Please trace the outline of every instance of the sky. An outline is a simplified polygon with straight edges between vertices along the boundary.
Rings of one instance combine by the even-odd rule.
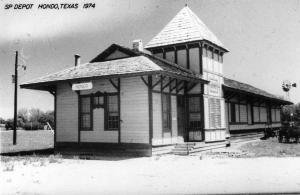
[[[291,90],[290,97],[294,103],[300,102],[300,65],[300,9],[299,0],[184,0],[112,0],[90,1],[95,3],[96,8],[82,9],[83,1],[73,0],[65,0],[66,3],[79,3],[79,9],[61,9],[57,10],[43,9],[37,9],[38,4],[53,3],[61,3],[57,0],[20,0],[16,1],[8,0],[0,0],[0,29],[0,117],[7,118],[13,118],[14,87],[11,76],[14,72],[15,51],[19,50],[20,56],[19,64],[28,66],[26,71],[19,69],[20,83],[51,73],[74,66],[74,54],[80,54],[82,63],[89,61],[110,45],[116,43],[130,48],[134,39],[142,39],[144,45],[160,31],[187,3],[190,8],[214,33],[230,51],[224,55],[224,76],[253,85],[274,94],[284,96],[281,86],[283,79],[298,83],[298,87]],[[44,111],[53,110],[54,97],[48,92],[24,89],[18,89],[18,108],[39,108]],[[4,9],[4,5],[13,3],[34,3],[33,9],[26,10]]]

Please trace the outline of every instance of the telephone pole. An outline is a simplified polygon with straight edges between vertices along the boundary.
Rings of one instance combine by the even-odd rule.
[[[17,99],[18,83],[18,51],[16,51],[15,60],[15,70],[14,81],[15,85],[14,92],[14,122],[13,139],[13,145],[16,145],[17,137]]]

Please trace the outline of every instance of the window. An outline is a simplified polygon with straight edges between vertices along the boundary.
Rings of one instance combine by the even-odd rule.
[[[187,54],[185,49],[183,50],[177,50],[177,64],[182,66],[186,68],[187,68]]]
[[[105,117],[106,130],[118,130],[119,128],[119,113],[118,96],[116,95],[108,95],[106,101],[106,119]]]
[[[162,114],[163,126],[163,130],[166,131],[170,131],[171,129],[171,114],[170,95],[168,94],[162,94]]]
[[[246,123],[248,122],[248,118],[247,105],[245,104],[240,104],[239,106],[239,110],[240,114],[239,112],[240,116],[239,114],[240,118],[240,122],[242,123]]]
[[[189,50],[189,55],[190,69],[196,73],[198,73],[199,75],[200,71],[200,67],[199,54],[199,48],[192,48],[190,49]]]
[[[200,97],[189,97],[189,128],[193,129],[197,129],[201,128],[201,103],[200,105],[201,100]]]
[[[81,130],[92,130],[92,116],[91,97],[89,96],[84,96],[80,97],[80,118]]]
[[[104,108],[104,95],[100,93],[96,93],[93,97],[93,108]]]
[[[236,109],[234,108],[236,108],[234,103],[230,103],[230,114],[231,118],[230,122],[234,122],[232,123],[236,122]]]
[[[274,108],[271,109],[272,115],[272,122],[280,122],[280,109]]]
[[[167,60],[171,62],[175,62],[175,51],[169,51],[165,53],[166,57]]]
[[[232,123],[247,123],[248,119],[247,105],[246,104],[236,103],[232,103],[231,101],[230,106],[230,118],[229,122]]]
[[[216,52],[214,52],[213,55],[213,59],[216,61],[218,61],[218,56],[220,55]]]
[[[276,122],[280,122],[281,120],[281,110],[280,109],[276,109]]]
[[[221,104],[220,99],[212,98],[210,98],[209,101],[209,107],[210,127],[216,128],[220,128],[221,126]]]
[[[213,54],[212,49],[209,48],[207,51],[208,58],[213,59]]]
[[[219,61],[221,63],[223,63],[223,55],[222,52],[219,56],[218,62]]]
[[[253,106],[253,111],[254,123],[266,123],[267,121],[267,108],[263,106]]]

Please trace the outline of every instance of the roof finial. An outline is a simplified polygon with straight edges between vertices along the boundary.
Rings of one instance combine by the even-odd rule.
[[[188,5],[189,4],[185,3],[185,7],[188,7]]]

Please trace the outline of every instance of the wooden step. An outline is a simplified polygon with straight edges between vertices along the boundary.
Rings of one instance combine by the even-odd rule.
[[[201,142],[197,143],[188,143],[176,145],[174,149],[172,151],[173,154],[178,155],[188,155],[194,153],[210,150],[220,148],[225,148],[228,143],[227,139],[222,142],[208,143]]]

